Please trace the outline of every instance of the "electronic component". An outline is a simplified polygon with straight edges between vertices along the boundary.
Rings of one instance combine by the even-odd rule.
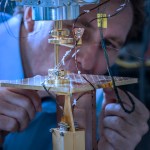
[[[107,28],[107,21],[108,19],[106,14],[98,13],[97,16],[98,20],[97,18],[98,27],[105,28]]]
[[[80,6],[86,5],[89,4],[96,4],[100,2],[100,0],[48,0],[22,0],[21,2],[17,0],[17,5],[30,6],[32,7],[32,19],[35,20],[71,20],[77,18],[79,15],[79,10]]]

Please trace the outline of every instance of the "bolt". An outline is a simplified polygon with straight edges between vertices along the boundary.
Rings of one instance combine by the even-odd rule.
[[[60,132],[60,136],[64,136],[64,133],[62,132]]]

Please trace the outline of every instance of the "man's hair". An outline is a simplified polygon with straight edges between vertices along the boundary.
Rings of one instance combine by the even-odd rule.
[[[132,4],[133,12],[133,23],[128,35],[125,45],[126,44],[129,42],[136,41],[141,41],[142,37],[142,34],[143,30],[142,30],[144,26],[145,17],[144,6],[145,0],[130,0],[131,4]]]

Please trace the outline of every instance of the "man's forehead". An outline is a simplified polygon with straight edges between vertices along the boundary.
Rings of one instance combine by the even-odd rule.
[[[113,10],[113,8],[115,12],[117,8],[118,9],[120,6],[121,5],[124,3],[125,3],[126,0],[101,0],[99,4],[96,5],[97,4],[85,5],[81,7],[80,8],[80,13],[84,12],[84,10],[89,10],[99,5],[100,4],[103,4],[98,7],[100,11],[108,10],[106,11]],[[96,8],[95,11],[96,13]],[[107,3],[104,3],[105,2]]]
[[[99,7],[99,11],[99,12],[107,15],[107,16],[111,15],[110,16],[116,13],[117,10],[121,8],[122,4],[124,4],[125,0],[110,0],[110,1],[103,5]],[[82,25],[80,26],[84,25],[90,21],[95,18],[95,22],[96,21],[98,10],[98,9],[96,9],[90,12],[85,14],[78,18],[77,24]],[[81,7],[81,11],[79,12],[83,13],[83,12],[91,9],[97,6],[98,5],[93,4],[92,5],[88,5]],[[72,20],[68,21],[64,21],[63,24],[68,26],[68,27],[72,25],[75,21],[76,20]],[[124,10],[121,11],[116,15],[118,19],[118,16],[120,16]],[[127,12],[129,11],[126,11],[126,14],[130,16],[131,15],[131,11]],[[114,16],[113,18],[112,16],[111,20],[109,17],[108,20],[110,19],[111,21],[114,20],[116,21]],[[130,5],[129,3],[126,5]],[[125,15],[124,12],[123,15]],[[126,7],[125,8],[126,10]]]

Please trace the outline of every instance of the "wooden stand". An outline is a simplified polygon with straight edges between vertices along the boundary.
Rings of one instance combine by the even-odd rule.
[[[66,124],[67,122],[70,127],[70,131],[72,132],[75,132],[75,130],[73,118],[71,106],[71,104],[70,100],[71,102],[70,95],[65,95],[65,99],[64,112],[64,117]]]
[[[83,130],[79,130],[75,131],[74,122],[72,112],[70,95],[65,95],[64,108],[64,110],[63,121],[69,125],[70,127],[69,131],[62,132],[57,128],[53,129],[52,135],[53,143],[53,150],[85,150],[85,131]]]
[[[61,134],[60,136],[60,131],[58,129],[54,129],[52,134],[53,144],[53,150],[85,150],[85,131],[79,131],[73,132],[69,131],[65,132],[63,136]]]

